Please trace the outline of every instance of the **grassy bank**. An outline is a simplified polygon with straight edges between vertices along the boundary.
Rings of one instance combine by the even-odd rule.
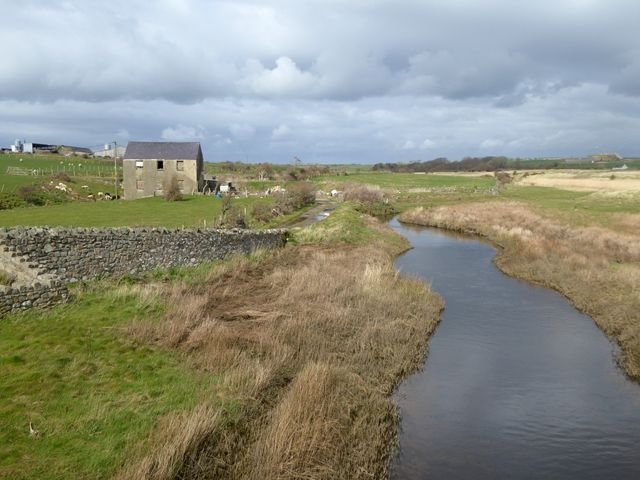
[[[32,311],[28,313],[0,319],[0,474],[0,478],[14,479],[49,478],[106,478],[122,465],[129,449],[140,447],[157,421],[164,416],[189,410],[211,394],[217,381],[216,375],[205,375],[187,367],[175,352],[151,346],[138,345],[121,330],[137,318],[151,318],[163,315],[164,306],[161,302],[147,301],[128,286],[110,287],[98,285],[94,288],[79,293],[76,302],[44,312]],[[30,435],[30,425],[37,433]]]
[[[551,215],[549,211],[537,210],[526,204],[511,202],[491,202],[491,203],[455,205],[429,209],[419,208],[405,212],[401,217],[403,222],[449,229],[484,236],[499,246],[496,263],[501,270],[515,277],[552,288],[563,294],[579,309],[592,317],[599,327],[619,344],[624,355],[619,362],[630,377],[640,380],[640,217],[634,214],[621,217],[627,225],[626,233],[601,226],[597,221],[591,226],[578,226],[562,221],[563,215]]]
[[[0,323],[0,339],[7,374],[0,377],[0,404],[3,434],[0,476],[15,478],[107,478],[115,473],[120,478],[376,478],[384,474],[397,423],[396,410],[388,395],[402,377],[417,367],[424,357],[427,339],[437,323],[443,303],[419,281],[400,277],[391,265],[394,255],[407,248],[407,243],[386,227],[344,205],[329,219],[294,234],[294,244],[278,252],[236,258],[210,266],[161,272],[136,282],[127,282],[80,291],[72,304],[47,311],[5,318]],[[32,437],[27,426],[30,419],[41,434]]]

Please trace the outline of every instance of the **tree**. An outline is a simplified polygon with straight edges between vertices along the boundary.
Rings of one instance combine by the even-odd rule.
[[[178,180],[175,175],[171,175],[170,177],[166,179],[164,187],[164,197],[166,201],[178,201],[182,199],[182,194]]]
[[[257,169],[258,177],[261,180],[270,179],[273,175],[273,168],[271,164],[266,162],[258,165]]]

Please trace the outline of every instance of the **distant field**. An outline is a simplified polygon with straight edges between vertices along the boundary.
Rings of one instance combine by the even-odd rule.
[[[359,183],[375,185],[386,188],[431,188],[454,187],[468,187],[489,188],[495,184],[495,180],[490,172],[483,176],[441,175],[423,174],[401,173],[380,173],[368,172],[366,173],[356,173],[344,176],[326,176],[320,177],[319,181],[329,184]]]
[[[203,227],[205,223],[210,226],[220,212],[222,201],[213,197],[195,196],[186,196],[182,201],[168,202],[159,197],[128,201],[76,202],[42,207],[29,207],[0,211],[0,226],[32,225],[94,227],[125,226]],[[254,200],[250,198],[235,200],[236,204],[248,207]]]
[[[67,157],[56,155],[0,154],[0,189],[4,187],[4,191],[10,191],[19,186],[37,183],[46,177],[58,172],[63,172],[72,177],[113,177],[113,165],[109,160],[85,159],[81,157]],[[16,167],[30,171],[36,170],[39,175],[11,175],[7,173],[8,167]]]
[[[524,177],[522,172],[518,172],[515,183],[503,187],[497,196],[489,190],[497,183],[493,175],[481,172],[452,174],[441,174],[379,173],[375,172],[354,174],[345,176],[326,176],[321,179],[324,188],[340,188],[340,184],[353,183],[369,184],[395,190],[394,198],[396,209],[402,211],[418,206],[429,207],[465,203],[495,201],[516,201],[523,202],[574,225],[599,225],[626,230],[633,229],[636,222],[631,217],[640,213],[640,189],[634,190],[628,186],[640,179],[638,172],[622,171],[546,171]],[[559,179],[569,179],[578,187],[571,190],[559,186],[555,188],[553,181]],[[526,181],[538,178],[547,180],[548,186],[530,186]],[[599,185],[605,184],[601,189],[593,188]]]
[[[576,191],[626,192],[640,192],[640,171],[634,170],[617,171],[611,170],[575,170],[557,171],[549,170],[547,171],[536,171],[526,176],[520,173],[516,174],[517,183],[521,185],[553,187]]]
[[[565,215],[573,223],[583,223],[594,220],[601,224],[612,222],[610,214],[631,214],[640,212],[640,175],[637,171],[551,170],[534,172],[517,172],[514,183],[504,188],[497,197],[489,190],[497,183],[492,173],[423,174],[359,171],[352,170],[349,175],[324,175],[314,180],[320,190],[341,189],[348,183],[369,184],[392,190],[397,209],[402,210],[420,205],[430,206],[492,200],[518,200]],[[221,202],[211,197],[193,196],[174,203],[155,198],[123,202],[78,202],[42,207],[29,207],[0,211],[0,226],[29,225],[74,226],[140,226],[197,227],[210,226],[220,213]],[[18,166],[22,168],[45,168],[68,171],[107,171],[108,162],[77,157],[66,159],[62,157],[35,157],[11,155],[0,155],[0,184],[13,186],[41,181],[50,181],[52,177],[10,176],[5,174],[7,166]],[[89,185],[94,193],[98,191],[112,192],[109,177],[75,177],[73,187],[78,191],[83,184]],[[239,184],[239,188],[262,191],[277,184],[287,188],[288,181],[249,180]],[[255,198],[233,200],[239,205],[249,208]],[[279,225],[288,219],[278,218]]]
[[[614,167],[619,167],[626,164],[631,169],[640,170],[640,159],[636,158],[625,158],[617,161],[591,163],[591,161],[578,162],[574,161],[567,161],[566,159],[550,160],[543,160],[539,159],[535,160],[509,159],[506,168],[509,169],[543,169],[556,170],[569,169],[592,170],[609,170]]]

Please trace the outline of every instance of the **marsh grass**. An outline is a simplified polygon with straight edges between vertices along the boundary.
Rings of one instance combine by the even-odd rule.
[[[485,236],[500,247],[495,261],[500,268],[510,275],[555,289],[564,295],[579,309],[592,317],[599,327],[620,345],[623,353],[620,364],[630,377],[640,380],[640,231],[629,229],[624,233],[600,226],[579,227],[561,222],[554,216],[546,216],[521,203],[510,202],[447,206],[429,209],[419,208],[404,213],[400,219],[405,222],[448,229]],[[637,226],[640,216],[628,214],[618,219]]]
[[[129,335],[140,343],[176,349],[194,369],[222,376],[217,395],[222,399],[237,399],[240,403],[238,416],[226,422],[215,409],[202,411],[211,421],[198,423],[210,431],[194,428],[193,441],[174,435],[155,434],[150,455],[129,465],[122,473],[122,478],[273,478],[377,478],[386,471],[386,459],[393,444],[397,417],[395,408],[388,396],[399,380],[419,365],[425,354],[427,340],[437,323],[443,302],[419,281],[400,277],[391,263],[398,244],[383,249],[356,241],[327,247],[312,245],[294,247],[253,260],[237,258],[215,269],[203,284],[166,291],[171,307],[160,321],[142,321],[129,327]],[[388,228],[375,224],[381,237],[394,235]]]

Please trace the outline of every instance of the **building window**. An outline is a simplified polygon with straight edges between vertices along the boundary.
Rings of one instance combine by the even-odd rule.
[[[181,192],[184,190],[184,180],[178,180],[178,185]]]
[[[162,160],[158,160],[160,161],[157,161],[157,170],[163,170],[164,168],[164,162]]]
[[[184,171],[184,161],[180,160],[178,160],[176,166],[176,170],[179,171]]]
[[[139,190],[144,190],[144,180],[136,180],[136,189]]]
[[[136,168],[140,168],[139,169],[143,168],[143,161],[136,161],[135,164]]]

